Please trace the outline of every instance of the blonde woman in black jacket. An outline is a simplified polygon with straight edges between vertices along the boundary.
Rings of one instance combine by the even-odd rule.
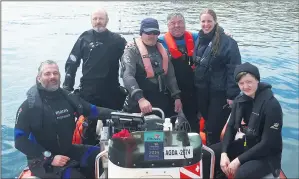
[[[207,140],[207,145],[215,144],[220,141],[220,133],[230,113],[230,107],[234,99],[240,92],[240,91],[234,80],[233,75],[236,65],[241,64],[241,58],[237,42],[229,36],[227,36],[217,22],[217,17],[215,12],[210,9],[205,9],[200,15],[201,30],[199,32],[199,37],[196,42],[194,52],[194,57],[196,66],[194,77],[197,95],[199,110],[206,122]]]

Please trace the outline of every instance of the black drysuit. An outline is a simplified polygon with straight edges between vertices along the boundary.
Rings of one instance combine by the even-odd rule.
[[[117,110],[121,110],[125,100],[126,94],[124,94],[119,82],[119,62],[124,50],[126,44],[126,40],[118,34],[112,32],[108,30],[100,33],[93,30],[88,30],[81,34],[74,46],[65,64],[65,74],[66,72],[65,80],[63,84],[63,88],[69,91],[73,91],[77,69],[80,65],[82,58],[82,76],[80,80],[80,95],[82,98],[90,103],[95,105]],[[87,137],[82,143],[93,145],[97,143],[94,133],[96,129],[96,120],[93,120],[87,132]]]
[[[77,69],[80,65],[82,59],[82,76],[80,80],[80,94],[83,99],[93,104],[113,109],[121,109],[122,107],[125,96],[121,92],[119,88],[120,87],[119,80],[119,61],[123,53],[126,44],[126,40],[118,34],[112,32],[108,30],[100,33],[93,30],[83,32],[76,42],[66,62],[65,69],[66,74],[64,83],[63,84],[63,88],[70,91],[74,90],[73,86],[74,86]]]
[[[41,178],[60,178],[61,176],[74,178],[83,177],[77,170],[71,167],[70,168],[60,167],[53,167],[51,163],[55,155],[62,155],[67,156],[71,159],[67,166],[72,161],[76,161],[80,163],[81,172],[88,178],[94,177],[94,165],[96,155],[100,152],[100,148],[95,146],[81,145],[72,145],[72,139],[75,127],[75,117],[79,117],[81,115],[95,117],[109,118],[112,110],[105,108],[97,107],[86,102],[76,95],[70,93],[60,88],[53,92],[45,91],[39,83],[31,88],[27,93],[27,98],[19,108],[17,113],[15,127],[15,147],[27,156],[28,164],[29,168],[34,175]],[[52,153],[51,158],[46,159],[43,155],[43,151],[49,151]]]
[[[222,142],[210,146],[210,148],[214,150],[216,158],[216,162],[215,171],[220,171],[220,161],[221,153],[227,153],[231,161],[238,157],[241,164],[237,170],[234,178],[261,178],[270,173],[277,177],[279,174],[281,167],[282,143],[282,136],[281,132],[283,123],[283,115],[281,107],[277,99],[273,95],[270,85],[265,83],[259,83],[257,92],[254,99],[244,95],[239,96],[235,99],[231,114],[224,137]],[[234,140],[236,134],[239,128],[245,135],[242,139]],[[245,125],[241,125],[241,120],[244,119]],[[246,140],[246,146],[243,145]]]

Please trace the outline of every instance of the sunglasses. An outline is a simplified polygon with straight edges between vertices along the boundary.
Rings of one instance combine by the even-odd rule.
[[[149,32],[143,32],[147,35],[160,35],[160,32],[156,31],[153,31]]]

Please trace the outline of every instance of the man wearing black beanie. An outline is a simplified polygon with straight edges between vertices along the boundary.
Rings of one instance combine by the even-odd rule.
[[[235,178],[262,178],[270,173],[271,173],[276,177],[280,174],[281,168],[282,142],[282,136],[281,132],[283,123],[283,114],[280,104],[273,94],[271,85],[260,81],[260,74],[258,68],[247,62],[236,67],[234,74],[235,79],[240,89],[244,93],[235,98],[232,108],[231,116],[229,119],[222,142],[209,146],[215,152],[216,160],[215,171],[220,170],[228,176],[232,176]],[[243,133],[242,138],[236,138],[237,131]]]

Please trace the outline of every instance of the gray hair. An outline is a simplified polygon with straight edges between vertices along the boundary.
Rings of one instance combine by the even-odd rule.
[[[106,21],[107,22],[109,22],[109,18],[108,13],[104,8],[100,8],[93,10],[90,15],[92,21],[93,15],[93,14],[97,12],[102,11],[105,13]]]
[[[167,24],[170,20],[171,19],[174,17],[178,17],[182,18],[185,23],[185,19],[182,13],[170,13],[172,14],[168,14],[167,19]]]
[[[45,65],[49,65],[54,64],[58,66],[58,65],[55,61],[51,60],[48,60],[41,62],[40,66],[38,68],[38,75],[41,75],[43,66]]]

